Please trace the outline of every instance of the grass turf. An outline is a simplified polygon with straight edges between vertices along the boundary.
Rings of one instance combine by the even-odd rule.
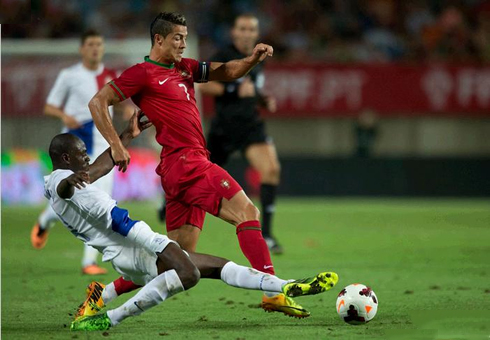
[[[202,280],[197,287],[176,296],[137,318],[133,318],[106,332],[81,333],[69,332],[69,326],[74,309],[84,299],[84,288],[93,279],[80,274],[82,244],[60,225],[53,229],[46,248],[40,251],[32,249],[29,238],[30,229],[41,207],[2,207],[2,339],[95,339],[105,335],[113,339],[153,339],[162,337],[196,339],[311,339],[330,338],[347,339],[370,338],[438,339],[488,339],[490,332],[490,202],[485,200],[286,199],[279,199],[275,221],[275,232],[285,249],[285,254],[273,257],[278,276],[286,278],[299,278],[327,270],[336,271],[340,277],[339,285],[326,294],[296,299],[313,314],[309,319],[297,320],[275,313],[266,313],[258,308],[261,293],[228,287],[224,283]],[[378,316],[368,325],[352,326],[342,323],[335,311],[335,300],[342,287],[356,281],[371,286],[379,298]],[[237,244],[234,228],[212,217],[208,217],[197,251],[228,258],[240,264],[248,264]],[[122,203],[130,211],[132,218],[145,220],[156,230],[163,231],[163,226],[157,223],[154,203]],[[109,274],[97,279],[106,283],[119,276],[111,268]],[[118,306],[133,294],[118,298],[112,306]]]

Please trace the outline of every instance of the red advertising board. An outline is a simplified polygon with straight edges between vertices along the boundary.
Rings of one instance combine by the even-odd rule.
[[[375,64],[357,65],[297,64],[271,63],[266,66],[266,76],[265,91],[275,96],[278,104],[278,111],[274,114],[263,112],[269,116],[291,116],[303,117],[314,116],[333,117],[354,115],[364,109],[372,109],[385,116],[455,115],[460,116],[490,116],[490,66],[432,64],[424,65]],[[67,67],[66,63],[31,60],[24,62],[2,59],[2,115],[14,117],[41,115],[45,100],[57,74],[61,67]],[[213,114],[212,99],[204,99],[204,113],[208,115]]]
[[[387,64],[381,65],[320,65],[276,64],[267,66],[266,73],[265,91],[277,98],[278,110],[275,114],[263,112],[266,116],[343,116],[356,114],[362,109],[372,109],[383,115],[402,115],[406,116],[435,115],[490,116],[490,66],[419,65],[411,66]],[[209,113],[213,111],[212,102],[205,100],[204,112]]]

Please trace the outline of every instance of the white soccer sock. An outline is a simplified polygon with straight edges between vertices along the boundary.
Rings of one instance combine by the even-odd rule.
[[[113,282],[112,282],[108,284],[107,284],[103,290],[102,294],[102,298],[104,302],[105,306],[106,305],[116,298],[118,295]]]
[[[273,275],[267,274],[248,267],[238,265],[232,261],[226,263],[221,272],[221,280],[228,284],[235,287],[259,290],[270,292],[275,292],[275,295],[282,292],[282,288],[288,281],[283,280]]]
[[[169,270],[159,275],[143,287],[141,289],[136,295],[119,307],[108,311],[107,314],[111,321],[113,327],[128,317],[140,315],[143,312],[157,305],[172,296],[184,290],[184,288],[175,270]]]
[[[86,244],[84,244],[84,252],[82,260],[82,267],[84,267],[98,263],[97,262],[98,254],[99,254],[98,250]]]
[[[50,205],[48,204],[47,206],[40,215],[38,219],[38,221],[40,225],[44,230],[48,230],[52,228],[57,220],[59,220],[59,219],[57,215]]]
[[[278,295],[278,293],[276,292],[272,292],[266,291],[265,290],[264,295],[270,298]]]

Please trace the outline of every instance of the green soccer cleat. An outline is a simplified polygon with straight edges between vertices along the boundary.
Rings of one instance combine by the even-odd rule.
[[[112,325],[111,321],[107,315],[107,313],[99,314],[78,319],[72,322],[70,328],[71,331],[99,331],[108,330]]]
[[[325,272],[319,274],[314,277],[303,279],[293,281],[283,286],[283,292],[286,296],[290,297],[294,297],[306,295],[312,295],[324,292],[329,290],[337,284],[338,280],[338,275],[333,272]]]

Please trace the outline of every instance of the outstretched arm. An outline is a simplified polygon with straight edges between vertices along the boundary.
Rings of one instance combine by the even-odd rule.
[[[97,128],[110,145],[111,149],[111,154],[115,164],[118,166],[120,171],[126,171],[130,158],[129,154],[118,135],[112,123],[108,108],[108,107],[117,103],[121,100],[114,91],[106,84],[91,100],[89,103],[89,107],[95,124]]]
[[[250,70],[267,57],[272,57],[273,53],[273,49],[272,46],[260,43],[256,45],[251,55],[242,59],[229,61],[225,63],[213,62],[211,64],[211,70],[209,74],[209,81],[217,80],[220,81],[231,81],[242,77],[247,74]]]
[[[105,175],[111,171],[115,164],[111,155],[111,148],[109,148],[99,156],[90,166],[88,171],[80,171],[71,175],[65,179],[61,181],[57,187],[57,192],[60,197],[66,199],[73,197],[75,187],[76,188],[81,189],[85,187],[87,183],[92,183]],[[137,137],[141,132],[153,125],[147,120],[142,123],[141,118],[144,117],[144,112],[140,111],[135,111],[129,122],[128,126],[120,136],[119,138],[123,146],[126,147],[130,144],[131,140]]]
[[[89,181],[89,176],[87,171],[80,171],[75,173],[64,179],[59,183],[56,190],[59,197],[64,199],[68,199],[72,197],[76,188],[80,189],[84,188]]]

